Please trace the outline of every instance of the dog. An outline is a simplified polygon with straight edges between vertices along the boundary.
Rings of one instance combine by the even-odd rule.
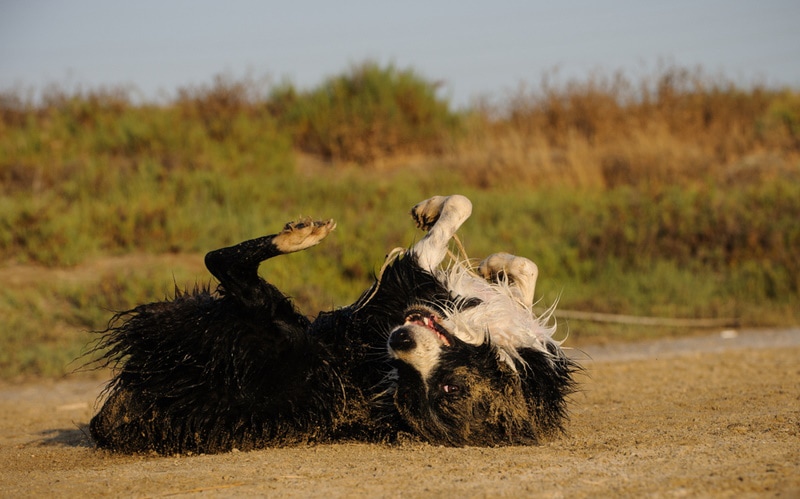
[[[312,321],[297,311],[292,301],[258,275],[259,264],[273,257],[306,249],[320,243],[335,227],[333,220],[305,220],[286,224],[282,231],[208,253],[204,263],[220,284],[177,293],[173,299],[142,305],[114,316],[94,347],[102,354],[100,365],[115,368],[101,399],[102,406],[90,422],[90,434],[98,447],[124,453],[213,453],[315,442],[355,441],[392,442],[404,436],[447,446],[485,446],[535,444],[543,437],[563,430],[568,395],[575,390],[574,374],[579,367],[552,337],[555,328],[549,313],[539,318],[531,311],[538,271],[532,260],[504,253],[491,254],[474,269],[467,258],[448,257],[450,241],[472,212],[472,203],[462,195],[430,197],[411,209],[412,218],[426,234],[413,247],[390,254],[371,287],[351,306],[321,313]]]

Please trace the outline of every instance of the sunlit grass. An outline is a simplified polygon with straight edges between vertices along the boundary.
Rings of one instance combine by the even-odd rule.
[[[285,222],[302,216],[336,218],[339,227],[321,246],[262,265],[262,273],[291,296],[307,314],[351,303],[368,284],[387,252],[421,237],[406,214],[413,204],[431,195],[459,192],[472,198],[476,210],[460,236],[474,259],[502,250],[533,258],[541,268],[537,297],[543,307],[558,301],[561,308],[610,313],[694,318],[735,317],[745,325],[783,325],[800,323],[800,263],[800,97],[792,90],[746,89],[696,72],[669,67],[644,82],[632,82],[619,75],[557,85],[547,82],[504,103],[456,113],[436,93],[436,86],[409,71],[361,65],[308,91],[260,88],[254,82],[216,79],[211,86],[182,89],[174,103],[132,105],[124,91],[51,92],[37,105],[10,94],[0,98],[0,272],[9,275],[17,268],[36,269],[35,279],[17,279],[0,292],[0,377],[63,374],[91,337],[86,331],[104,328],[112,312],[168,296],[175,284],[184,289],[212,281],[200,262],[204,252],[279,230]],[[573,320],[560,322],[577,343],[679,333],[673,330],[597,325]],[[118,262],[124,262],[92,272],[97,262]],[[85,276],[80,281],[63,277],[76,271]],[[125,261],[126,255],[150,255]],[[176,255],[190,255],[190,264]]]

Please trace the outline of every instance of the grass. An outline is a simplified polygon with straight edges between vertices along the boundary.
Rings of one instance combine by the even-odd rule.
[[[211,85],[182,89],[173,103],[133,105],[122,89],[67,94],[53,89],[36,104],[10,94],[0,96],[0,262],[0,277],[18,277],[0,293],[0,379],[62,375],[92,336],[85,331],[103,329],[113,311],[165,297],[175,285],[184,288],[211,281],[199,262],[206,251],[279,230],[284,222],[305,215],[336,218],[340,228],[318,248],[263,265],[262,273],[293,297],[308,314],[351,302],[366,286],[388,250],[419,238],[406,214],[411,205],[433,194],[460,192],[474,200],[475,212],[461,236],[473,258],[502,250],[530,257],[540,265],[539,298],[543,306],[558,301],[560,308],[609,313],[695,318],[736,317],[747,326],[779,326],[799,323],[800,268],[796,256],[800,238],[800,100],[795,90],[745,89],[698,71],[669,68],[635,84],[618,75],[555,84],[550,80],[503,103],[454,113],[432,85],[412,71],[367,64],[325,81],[318,88],[299,92],[288,83],[271,90],[253,82],[217,78]],[[678,334],[682,331],[561,321],[562,330],[576,344]]]

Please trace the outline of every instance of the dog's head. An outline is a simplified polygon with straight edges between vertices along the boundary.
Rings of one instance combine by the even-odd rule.
[[[390,355],[395,361],[394,403],[401,416],[414,432],[432,442],[450,445],[494,445],[535,443],[541,435],[560,429],[566,413],[565,397],[572,389],[573,364],[550,337],[553,328],[547,328],[528,309],[517,302],[507,288],[479,280],[468,282],[462,279],[454,291],[469,292],[442,307],[429,303],[413,306],[406,311],[404,323],[390,333],[387,344]]]

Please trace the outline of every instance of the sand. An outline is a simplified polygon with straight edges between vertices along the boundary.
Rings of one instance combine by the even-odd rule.
[[[567,434],[532,447],[474,448],[448,448],[410,442],[393,445],[349,443],[194,456],[114,455],[94,448],[85,430],[104,382],[83,378],[0,385],[0,497],[192,496],[371,497],[592,497],[623,496],[800,497],[800,329],[777,331],[721,332],[698,338],[584,348],[584,352],[574,352],[587,370],[580,379],[581,391],[573,396]]]

